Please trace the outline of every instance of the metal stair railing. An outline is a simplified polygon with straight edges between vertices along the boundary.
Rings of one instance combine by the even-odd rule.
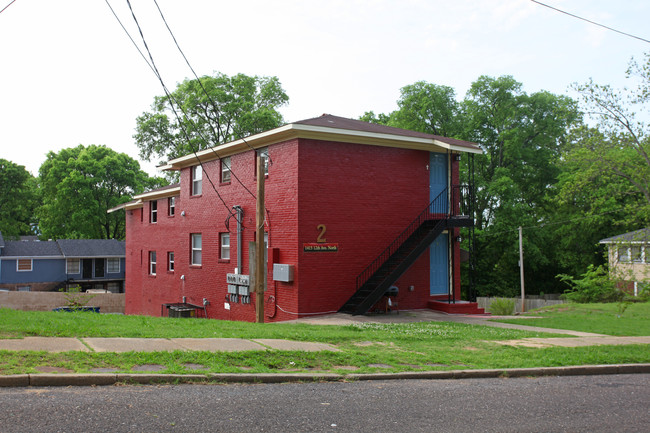
[[[373,260],[356,278],[356,289],[359,290],[365,282],[367,282],[388,260],[409,238],[412,234],[420,228],[425,221],[447,219],[457,216],[466,216],[472,214],[467,212],[472,203],[466,201],[470,190],[468,185],[453,185],[450,190],[448,187],[441,191],[421,213],[410,223],[408,227],[395,238],[392,243]]]

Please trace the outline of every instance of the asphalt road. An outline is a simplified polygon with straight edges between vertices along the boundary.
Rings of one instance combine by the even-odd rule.
[[[367,381],[351,383],[280,384],[276,385],[229,385],[129,386],[50,388],[0,388],[0,432],[7,432],[227,432],[549,432],[649,432],[650,374],[626,375],[551,377],[504,379]]]

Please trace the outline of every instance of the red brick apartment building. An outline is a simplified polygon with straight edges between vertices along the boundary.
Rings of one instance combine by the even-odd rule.
[[[256,199],[256,152],[265,157],[265,241],[267,245],[267,273],[264,297],[264,321],[281,321],[338,311],[361,315],[385,305],[387,289],[392,288],[391,304],[403,309],[435,308],[435,300],[460,300],[460,266],[459,227],[472,226],[473,220],[463,206],[467,203],[469,187],[459,185],[459,162],[462,154],[470,155],[482,152],[474,143],[327,115],[294,123],[172,160],[164,169],[180,171],[180,183],[142,194],[126,205],[126,314],[175,315],[187,310],[212,319],[255,321],[255,301],[248,275],[252,275],[250,253],[254,250]]]

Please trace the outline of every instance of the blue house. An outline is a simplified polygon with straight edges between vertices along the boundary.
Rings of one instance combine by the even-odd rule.
[[[5,241],[0,232],[0,290],[21,291],[53,291],[76,285],[81,286],[82,290],[101,289],[120,294],[124,291],[125,269],[125,242],[116,240],[84,239],[71,239],[51,241],[43,241],[28,239],[13,241]]]

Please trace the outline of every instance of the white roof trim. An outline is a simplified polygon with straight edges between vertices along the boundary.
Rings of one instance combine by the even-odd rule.
[[[473,148],[450,144],[434,138],[413,137],[386,133],[377,133],[348,129],[298,124],[290,124],[231,142],[222,144],[215,147],[203,150],[171,160],[167,164],[157,167],[162,170],[177,170],[184,167],[195,164],[197,160],[204,161],[212,160],[228,156],[248,150],[261,148],[282,141],[298,138],[307,138],[357,143],[361,144],[394,147],[401,147],[419,150],[432,151],[432,146],[455,152],[482,154],[483,152],[479,147]]]

